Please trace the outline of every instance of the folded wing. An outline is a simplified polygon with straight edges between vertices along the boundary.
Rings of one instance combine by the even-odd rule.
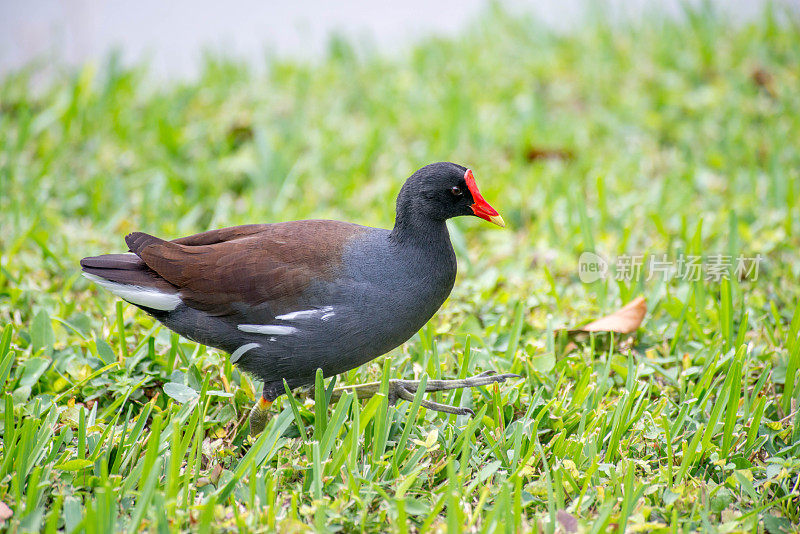
[[[83,259],[81,264],[85,273],[128,289],[127,296],[132,297],[131,288],[147,297],[145,301],[152,302],[152,291],[176,296],[188,306],[214,316],[230,315],[243,308],[266,304],[277,313],[291,312],[295,303],[304,297],[315,281],[333,280],[340,273],[344,248],[349,240],[367,228],[357,225],[332,221],[295,221],[297,222],[242,226],[210,231],[170,241],[163,240],[141,232],[134,232],[125,238],[132,254],[113,254]],[[117,295],[137,305],[148,307],[121,294],[121,289],[115,286]]]

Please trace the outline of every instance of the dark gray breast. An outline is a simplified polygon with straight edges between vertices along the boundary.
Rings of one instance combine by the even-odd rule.
[[[266,325],[237,325],[238,330],[250,336],[245,344],[239,337],[238,346],[254,343],[260,345],[241,357],[239,365],[254,372],[267,382],[286,376],[299,377],[311,380],[317,368],[322,368],[327,377],[359,366],[395,348],[413,336],[437,311],[450,293],[456,276],[456,260],[448,238],[444,247],[407,245],[398,246],[390,241],[388,230],[370,229],[349,242],[344,249],[342,270],[334,280],[317,282],[307,289],[295,310],[277,316]]]

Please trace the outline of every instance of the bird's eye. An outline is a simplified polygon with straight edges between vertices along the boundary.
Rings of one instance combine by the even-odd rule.
[[[450,190],[451,194],[456,197],[458,197],[462,195],[463,194],[461,188],[458,186],[453,186]]]

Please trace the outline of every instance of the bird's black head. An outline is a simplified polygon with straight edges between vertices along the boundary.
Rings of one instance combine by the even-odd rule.
[[[443,221],[450,218],[463,215],[474,215],[503,227],[504,223],[502,218],[481,196],[471,170],[457,164],[448,162],[441,162],[428,165],[420,169],[407,179],[397,198],[397,216],[423,217],[438,221]]]

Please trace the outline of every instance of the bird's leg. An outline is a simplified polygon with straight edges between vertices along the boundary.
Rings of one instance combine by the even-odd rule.
[[[486,371],[481,374],[463,379],[441,380],[428,380],[425,389],[425,393],[472,387],[485,386],[494,383],[500,383],[512,378],[519,378],[519,375],[509,373],[503,374],[497,374],[493,371]],[[265,427],[270,415],[270,408],[274,400],[268,400],[268,395],[265,391],[252,409],[249,418],[251,435],[255,436],[261,433]],[[390,379],[388,385],[388,399],[390,404],[394,404],[400,399],[413,402],[414,396],[420,385],[419,381],[412,380]],[[346,392],[357,392],[359,399],[365,399],[373,396],[380,391],[381,381],[334,388],[330,400],[337,400]],[[471,409],[452,406],[427,400],[423,398],[420,404],[425,408],[436,411],[458,415],[475,415]]]
[[[250,433],[252,436],[256,436],[262,432],[265,427],[270,415],[269,410],[274,401],[268,400],[263,394],[261,396],[252,409],[249,417]]]
[[[429,380],[425,388],[425,393],[481,386],[503,382],[507,379],[520,377],[515,374],[497,374],[493,371],[487,371],[478,375],[464,379],[442,380]],[[421,382],[410,380],[390,379],[388,395],[390,405],[400,399],[412,402],[415,394]],[[345,391],[355,391],[360,399],[368,398],[378,393],[381,383],[376,382],[334,388],[332,394],[332,400],[338,399]],[[471,409],[452,406],[422,399],[421,405],[431,410],[458,415],[475,415]]]

